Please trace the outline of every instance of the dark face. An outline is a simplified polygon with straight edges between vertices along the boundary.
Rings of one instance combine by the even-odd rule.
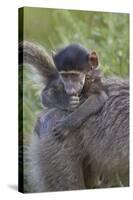
[[[64,71],[60,72],[60,74],[61,80],[64,86],[64,88],[66,92],[69,96],[78,96],[81,92],[83,88],[85,81],[85,73],[77,71],[73,71],[65,72],[67,71]]]

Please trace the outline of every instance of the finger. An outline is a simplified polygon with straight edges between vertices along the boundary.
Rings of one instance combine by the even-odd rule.
[[[79,104],[79,101],[72,101],[69,103],[70,105],[75,104]]]
[[[69,100],[69,102],[74,101],[79,101],[80,99],[79,98],[75,98],[73,97],[72,99],[72,96]]]
[[[80,98],[77,96],[72,96],[71,95],[70,100],[78,100]]]
[[[72,103],[74,104],[70,104],[70,107],[76,107],[80,104],[76,103]]]
[[[74,108],[78,107],[78,104],[74,104],[70,105],[70,108]]]
[[[77,99],[70,99],[69,102],[79,102],[81,100]]]

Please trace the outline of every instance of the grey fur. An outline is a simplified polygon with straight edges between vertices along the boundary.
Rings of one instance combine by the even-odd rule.
[[[47,112],[43,110],[39,117],[36,126],[41,126],[41,130],[44,134],[40,137],[35,133],[31,136],[31,143],[29,149],[29,153],[31,172],[29,175],[31,184],[34,191],[38,192],[51,191],[73,190],[90,188],[95,187],[96,180],[99,174],[103,174],[104,177],[110,177],[118,174],[121,178],[126,177],[128,180],[129,166],[129,84],[128,80],[124,80],[117,78],[108,78],[103,81],[104,85],[108,91],[109,97],[102,109],[100,109],[98,113],[91,116],[76,130],[67,138],[61,142],[55,140],[51,132],[52,127],[57,119],[61,119],[63,115],[66,116],[67,112],[56,109],[52,109]],[[127,179],[126,187],[129,184]],[[51,126],[45,126],[49,124]]]
[[[111,79],[104,79],[104,87],[108,90],[109,98],[102,108],[98,113],[91,116],[76,130],[70,134],[68,138],[61,142],[55,139],[52,134],[52,128],[55,124],[55,121],[67,115],[68,113],[59,109],[51,109],[43,111],[38,118],[35,128],[35,132],[31,137],[31,141],[28,154],[31,173],[29,173],[29,181],[32,187],[31,192],[56,191],[64,190],[83,189],[97,187],[97,177],[102,174],[105,179],[105,183],[107,178],[113,176],[118,177],[119,175],[122,181],[123,174],[127,179],[126,186],[128,185],[129,161],[129,86],[128,80],[122,80],[117,78]],[[43,79],[43,82],[47,85],[49,80],[58,79],[58,72],[53,63],[52,57],[48,55],[44,48],[29,42],[24,42],[19,45],[19,55],[24,58],[19,60],[21,65],[21,61],[31,65],[39,72]],[[36,134],[37,131],[41,132],[40,137]],[[106,188],[110,184],[105,184]]]
[[[22,41],[24,42],[19,43],[19,58],[20,65],[22,64],[26,64],[30,65],[35,68],[40,75],[42,79],[43,83],[47,84],[47,82],[50,77],[55,78],[58,76],[58,72],[55,66],[53,61],[52,56],[50,56],[47,52],[41,45],[26,41]]]

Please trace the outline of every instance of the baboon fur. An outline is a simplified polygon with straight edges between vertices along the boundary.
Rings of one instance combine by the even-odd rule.
[[[34,133],[31,138],[28,155],[30,162],[30,166],[29,181],[32,187],[32,192],[62,191],[67,190],[72,190],[85,189],[97,187],[96,182],[98,176],[103,175],[105,179],[116,175],[117,174],[123,181],[123,176],[125,181],[124,186],[128,186],[129,182],[128,180],[129,174],[129,84],[128,80],[124,80],[116,77],[117,78],[107,78],[102,82],[108,91],[109,97],[104,106],[100,109],[98,113],[91,116],[77,129],[73,131],[73,133],[63,141],[59,141],[54,138],[52,134],[52,126],[54,126],[55,121],[62,118],[62,116],[66,116],[67,112],[56,109],[48,109],[41,112],[37,120]],[[41,128],[44,134],[39,137],[36,133],[36,128]]]

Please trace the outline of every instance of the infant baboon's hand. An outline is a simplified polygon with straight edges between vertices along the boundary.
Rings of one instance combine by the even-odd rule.
[[[64,140],[66,136],[67,136],[69,132],[66,127],[65,121],[63,120],[58,120],[56,123],[55,127],[53,129],[53,135],[59,140]]]
[[[72,110],[72,111],[76,108],[77,108],[80,102],[79,96],[72,96],[69,98],[69,102],[70,110]]]

